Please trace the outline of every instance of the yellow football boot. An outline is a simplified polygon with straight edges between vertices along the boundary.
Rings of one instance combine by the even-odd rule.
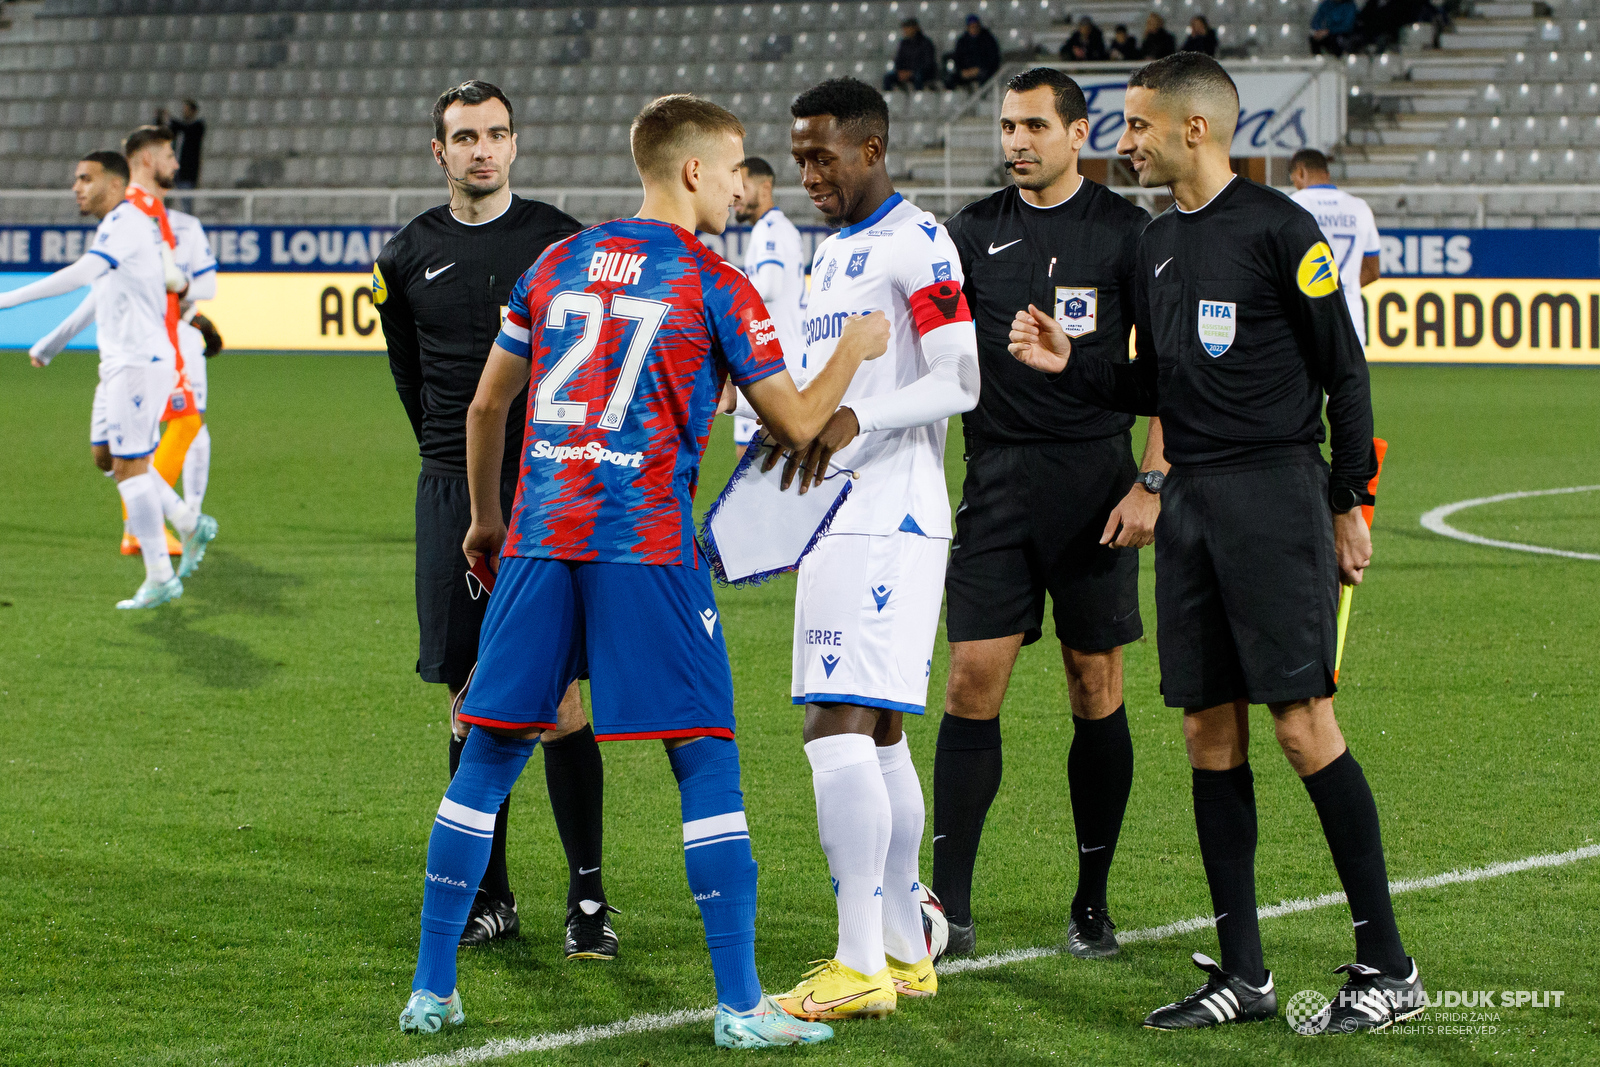
[[[897,1008],[896,987],[888,967],[869,977],[842,964],[837,960],[813,961],[815,965],[793,989],[776,997],[778,1004],[792,1016],[811,1021],[862,1018],[884,1018]]]
[[[933,961],[931,956],[925,956],[921,961],[913,964],[904,963],[892,957],[887,957],[888,971],[898,996],[917,997],[931,997],[937,995],[938,981]]]

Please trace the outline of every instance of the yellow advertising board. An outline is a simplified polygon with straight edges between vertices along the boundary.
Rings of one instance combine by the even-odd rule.
[[[1361,289],[1366,308],[1368,362],[1583,364],[1600,365],[1600,279],[1570,280],[1522,280],[1436,277],[1432,278],[1382,278]]]
[[[372,299],[370,270],[360,273],[218,273],[216,298],[202,305],[203,312],[216,324],[230,349],[268,351],[385,351],[379,316]]]

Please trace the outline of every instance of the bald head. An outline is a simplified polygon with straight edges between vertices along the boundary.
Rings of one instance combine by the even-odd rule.
[[[1214,59],[1199,52],[1179,52],[1149,64],[1133,73],[1128,80],[1128,89],[1142,88],[1148,91],[1150,101],[1180,123],[1194,116],[1203,117],[1206,122],[1208,140],[1231,146],[1239,115],[1239,96],[1235,84],[1224,68]]]

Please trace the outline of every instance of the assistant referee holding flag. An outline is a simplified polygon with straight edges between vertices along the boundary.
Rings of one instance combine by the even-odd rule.
[[[1417,967],[1404,951],[1392,911],[1376,801],[1335,720],[1332,696],[1338,585],[1360,583],[1372,546],[1359,506],[1376,465],[1367,364],[1340,292],[1337,264],[1313,217],[1284,195],[1231,173],[1229,155],[1239,111],[1238,90],[1218,62],[1198,53],[1180,53],[1137,70],[1129,79],[1120,152],[1128,155],[1143,187],[1169,186],[1176,205],[1151,222],[1139,244],[1136,320],[1139,358],[1129,365],[1069,356],[1073,345],[1052,317],[1032,306],[1014,321],[1012,352],[1035,369],[1058,374],[1075,395],[1108,409],[1161,415],[1171,469],[1156,530],[1158,637],[1163,695],[1168,705],[1182,708],[1200,850],[1211,893],[1222,961],[1194,955],[1208,979],[1201,990],[1151,1013],[1147,1027],[1178,1030],[1275,1016],[1277,993],[1263,961],[1255,896],[1256,807],[1248,751],[1248,704],[1268,705],[1278,741],[1317,809],[1353,917],[1357,960],[1341,967],[1347,983],[1316,1022],[1335,1032],[1384,1028],[1427,1008]],[[1321,458],[1323,393],[1332,434],[1332,470]]]
[[[462,543],[471,521],[465,446],[466,416],[513,285],[547,247],[581,230],[579,222],[546,204],[513,196],[508,177],[517,152],[512,105],[501,90],[483,81],[468,81],[441,94],[433,109],[433,155],[449,181],[450,203],[417,216],[388,243],[373,269],[373,297],[382,321],[394,379],[423,456],[416,501],[416,597],[421,640],[417,671],[425,681],[447,684],[451,699],[450,773],[454,775],[468,729],[453,712],[475,664],[487,598],[469,592]],[[567,954],[587,958],[612,958],[617,951],[600,878],[603,764],[574,683],[561,705],[561,729],[544,737],[547,785],[569,866]],[[463,946],[517,935],[521,926],[505,869],[507,805],[497,814],[490,862],[462,939]],[[508,420],[501,506],[509,515],[521,451],[526,389]]]
[[[1105,957],[1118,951],[1106,905],[1108,875],[1132,783],[1133,749],[1123,702],[1122,646],[1143,635],[1138,596],[1138,549],[1152,540],[1164,471],[1159,419],[1150,419],[1142,474],[1130,451],[1133,416],[1092,407],[1013,359],[1007,350],[1012,317],[1026,301],[1051,310],[1081,357],[1126,363],[1133,315],[1137,242],[1150,217],[1144,210],[1078,173],[1078,157],[1090,129],[1084,93],[1065,72],[1040,66],[1010,79],[1001,112],[1001,139],[1014,185],[964,208],[946,224],[959,253],[978,337],[982,383],[978,407],[963,418],[967,468],[946,579],[951,665],[934,771],[934,887],[950,919],[950,953],[975,951],[970,888],[980,833],[1001,781],[1001,706],[1019,649],[1040,639],[1047,591],[1066,672],[1074,732],[1066,769],[1078,847],[1078,884],[1070,909],[1067,949],[1078,957]]]

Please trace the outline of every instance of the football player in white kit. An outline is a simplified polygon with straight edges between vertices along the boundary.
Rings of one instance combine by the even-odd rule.
[[[198,218],[169,208],[169,223],[178,241],[174,259],[186,282],[180,298],[183,314],[177,328],[184,369],[198,414],[203,418],[206,410],[208,386],[205,359],[221,347],[219,335],[214,343],[193,323],[197,319],[209,327],[209,322],[197,314],[197,302],[215,298],[217,264]],[[204,423],[189,444],[183,459],[183,499],[195,514],[200,514],[210,468],[210,435]],[[63,322],[33,345],[29,355],[46,363],[95,320],[96,298],[93,290]]]
[[[743,195],[735,210],[736,221],[753,227],[745,245],[743,269],[770,312],[792,377],[801,381],[804,359],[800,328],[805,289],[805,260],[799,230],[773,202],[774,172],[770,164],[757,156],[742,161]],[[756,432],[756,420],[737,414],[734,429],[736,447],[740,456]]]
[[[901,726],[904,714],[923,715],[952,527],[943,460],[947,417],[975,407],[980,385],[975,331],[962,292],[962,272],[956,248],[940,223],[896,193],[885,166],[888,114],[882,93],[862,81],[842,77],[800,93],[793,105],[792,150],[813,203],[839,231],[818,246],[803,329],[807,375],[824,366],[848,318],[880,309],[891,318],[889,353],[858,372],[839,409],[813,444],[789,461],[798,466],[802,491],[831,468],[854,471],[852,489],[825,535],[799,568],[793,648],[792,701],[805,707],[804,741],[813,772],[819,831],[836,893],[839,924],[838,952],[778,1000],[791,1014],[810,1019],[881,1017],[896,1009],[897,995],[931,996],[938,986],[922,923],[919,854],[925,818],[923,794]]]
[[[1380,237],[1372,211],[1366,202],[1336,187],[1331,177],[1327,156],[1314,149],[1301,149],[1291,157],[1290,177],[1297,191],[1291,197],[1314,216],[1338,262],[1342,289],[1358,336],[1365,347],[1367,340],[1365,307],[1360,290],[1380,277]]]
[[[73,187],[81,213],[101,219],[90,248],[78,261],[48,277],[0,295],[1,309],[91,286],[95,303],[100,364],[91,422],[91,446],[96,465],[112,474],[128,512],[130,528],[140,540],[146,576],[133,597],[116,604],[121,610],[153,607],[181,596],[183,589],[167,554],[163,529],[163,514],[182,532],[193,533],[197,518],[175,494],[164,496],[149,463],[158,442],[159,420],[175,379],[175,360],[165,323],[168,264],[158,223],[124,199],[130,171],[121,153],[96,151],[76,164]],[[33,354],[32,363],[40,368],[49,362],[48,354]]]

